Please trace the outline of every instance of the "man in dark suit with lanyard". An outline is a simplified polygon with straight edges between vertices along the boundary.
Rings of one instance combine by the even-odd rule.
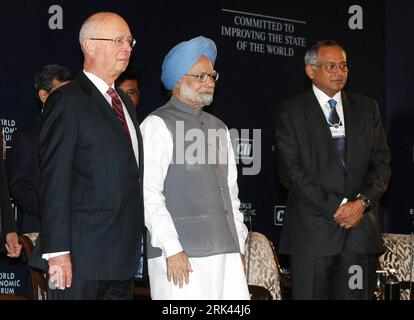
[[[41,225],[40,242],[42,257],[48,260],[50,285],[58,289],[47,292],[50,299],[132,299],[133,277],[138,265],[140,243],[144,229],[142,195],[142,141],[134,110],[129,98],[120,91],[115,90],[114,81],[127,67],[135,41],[125,20],[115,13],[102,12],[90,16],[81,27],[79,39],[84,56],[84,70],[70,83],[50,95],[46,103],[42,117],[39,147],[41,170],[40,189]]]
[[[387,188],[390,175],[389,160],[390,156],[377,104],[372,98],[342,91],[347,81],[348,71],[346,52],[336,41],[324,40],[317,43],[307,51],[305,58],[305,70],[314,85],[308,92],[283,102],[276,112],[275,131],[278,172],[282,182],[290,190],[279,251],[290,255],[294,299],[372,299],[375,280],[376,256],[382,249],[381,233],[377,213],[378,202]]]

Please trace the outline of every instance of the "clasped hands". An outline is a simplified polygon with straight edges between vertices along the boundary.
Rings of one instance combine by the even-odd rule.
[[[348,229],[356,226],[360,222],[363,217],[363,215],[365,208],[360,200],[356,200],[354,201],[350,201],[345,203],[338,208],[333,217],[336,222],[343,228]]]

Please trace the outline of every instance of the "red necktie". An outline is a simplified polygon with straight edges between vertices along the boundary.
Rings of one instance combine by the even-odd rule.
[[[129,130],[127,124],[123,109],[122,104],[116,92],[113,88],[110,87],[107,91],[107,93],[112,99],[112,106],[118,118],[121,123],[121,125],[128,138],[130,143],[131,143],[131,138]]]

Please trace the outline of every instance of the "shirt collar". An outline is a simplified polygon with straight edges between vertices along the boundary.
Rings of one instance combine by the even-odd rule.
[[[83,70],[84,73],[88,78],[97,88],[104,96],[107,95],[107,92],[110,87],[114,89],[114,84],[113,84],[110,86],[103,80],[96,75],[87,71]]]
[[[313,84],[312,88],[315,95],[319,103],[322,107],[326,105],[330,99],[333,99],[337,101],[337,103],[341,104],[342,105],[341,91],[337,92],[332,98],[325,94],[324,92],[314,85]]]
[[[194,108],[182,102],[177,98],[174,96],[172,96],[170,100],[170,103],[182,111],[192,114],[196,116],[197,116],[202,112],[202,108]]]

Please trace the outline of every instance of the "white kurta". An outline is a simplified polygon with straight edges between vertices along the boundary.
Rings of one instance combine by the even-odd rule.
[[[143,138],[144,154],[144,189],[145,223],[151,235],[151,246],[162,248],[163,256],[148,260],[148,270],[150,281],[152,299],[213,299],[249,299],[249,294],[241,258],[239,253],[223,254],[206,257],[189,259],[193,270],[190,274],[190,280],[188,285],[184,285],[181,289],[172,282],[168,282],[166,268],[166,258],[183,251],[173,220],[165,205],[164,188],[164,183],[173,153],[173,141],[170,133],[163,120],[157,116],[148,116],[141,125],[141,130]],[[229,147],[228,154],[229,161],[228,168],[228,183],[237,233],[241,252],[244,252],[244,245],[247,234],[247,229],[243,222],[243,214],[239,211],[240,202],[238,198],[237,175],[237,170],[231,143],[227,143]]]

